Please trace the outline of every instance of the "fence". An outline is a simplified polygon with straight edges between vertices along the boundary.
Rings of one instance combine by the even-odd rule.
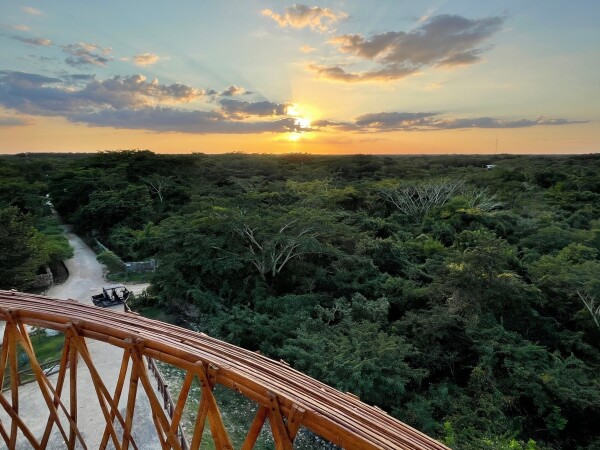
[[[17,374],[18,385],[23,385],[32,382],[36,380],[34,372],[32,368],[28,367],[19,371]],[[45,375],[47,376],[58,372],[60,368],[60,359],[56,359],[58,360],[49,361],[45,363],[41,363],[40,366]],[[7,370],[1,390],[3,391],[11,386],[10,371]]]
[[[164,408],[171,419],[173,418],[175,407],[168,389],[168,384],[166,384],[163,376],[153,359],[147,356],[146,356],[148,367],[153,374],[157,382],[158,392],[162,395]],[[181,446],[182,450],[189,450],[189,445],[183,431],[181,424],[179,424],[177,433]]]
[[[124,262],[119,256],[119,259],[125,268],[126,273],[135,273],[150,272],[154,271],[158,264],[156,260],[152,259],[144,261]],[[94,238],[94,241],[97,247],[103,252],[110,252],[118,256],[107,247],[100,242],[97,238]]]
[[[132,262],[125,262],[126,272],[141,273],[139,272],[150,272],[154,271],[157,266],[156,260],[151,259],[146,261]]]

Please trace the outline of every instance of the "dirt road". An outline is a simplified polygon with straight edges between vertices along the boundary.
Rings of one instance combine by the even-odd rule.
[[[63,299],[71,299],[91,304],[91,295],[100,292],[101,287],[107,284],[103,278],[103,267],[97,261],[94,253],[68,226],[64,226],[66,235],[74,249],[74,257],[65,262],[69,272],[69,279],[62,284],[53,286],[45,292],[45,296]],[[80,358],[78,366],[78,426],[86,442],[88,449],[98,449],[100,444],[105,423],[96,393],[88,369]],[[48,416],[46,407],[36,382],[19,387],[19,415],[36,437],[42,436]],[[122,350],[104,343],[88,339],[87,344],[96,368],[100,374],[109,392],[114,392],[122,356]],[[152,419],[151,409],[146,394],[138,390],[133,428],[132,433],[138,448],[142,450],[159,449],[160,447]],[[55,427],[48,446],[49,449],[64,449],[65,445],[59,432]],[[17,445],[18,450],[31,448],[28,441],[20,434]],[[68,409],[69,385],[67,376],[62,401]],[[131,292],[138,293],[148,285],[126,285]],[[124,390],[119,407],[123,414],[127,399],[127,389]],[[11,421],[0,407],[0,419],[6,425]],[[55,384],[57,375],[48,378]],[[116,306],[112,308],[122,311],[122,307]],[[110,443],[108,448],[114,448]]]

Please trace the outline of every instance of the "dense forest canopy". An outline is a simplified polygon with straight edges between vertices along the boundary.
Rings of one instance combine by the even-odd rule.
[[[2,272],[1,287],[19,287],[43,260],[66,255],[44,250],[44,235],[34,227],[48,212],[44,207],[47,192],[56,210],[83,235],[95,236],[126,261],[156,258],[160,264],[152,278],[152,292],[158,305],[178,313],[190,326],[244,347],[288,361],[292,366],[344,391],[351,392],[457,449],[497,448],[502,449],[599,449],[600,441],[600,156],[342,156],[225,154],[156,155],[148,151],[120,151],[84,155],[19,155],[0,159],[0,216],[3,271],[9,258],[25,258],[19,273]],[[22,238],[21,255],[4,252],[8,234]]]

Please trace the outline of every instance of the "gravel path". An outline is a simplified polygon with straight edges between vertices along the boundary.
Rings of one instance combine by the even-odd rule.
[[[92,304],[91,295],[100,292],[102,286],[108,284],[103,278],[103,267],[97,262],[95,253],[76,235],[70,230],[69,226],[64,226],[66,235],[74,249],[74,257],[65,263],[69,271],[69,279],[62,284],[50,287],[45,293],[46,296],[64,299],[74,299],[83,303]],[[89,372],[81,357],[78,364],[77,390],[78,394],[78,426],[85,440],[88,449],[98,449],[104,430],[105,422]],[[36,382],[19,387],[19,415],[36,437],[42,436],[48,415],[45,403]],[[123,353],[121,349],[88,338],[86,341],[96,368],[100,374],[109,392],[114,392]],[[160,446],[152,419],[151,409],[147,397],[140,384],[138,388],[133,428],[132,432],[136,443],[140,450],[160,449]],[[64,449],[65,445],[58,430],[55,426],[47,449]],[[69,397],[69,384],[67,376],[63,392],[63,402],[68,409]],[[17,445],[18,450],[32,448],[24,437],[20,434]],[[123,416],[127,400],[127,385],[126,383],[119,406]],[[131,292],[140,293],[148,284],[126,285]],[[0,419],[10,430],[10,420],[0,407]],[[48,378],[55,384],[58,375],[53,375]],[[122,307],[114,306],[116,310],[122,311]],[[114,448],[111,442],[107,448]]]

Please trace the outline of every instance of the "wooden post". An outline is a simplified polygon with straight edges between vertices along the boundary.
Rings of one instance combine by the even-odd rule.
[[[240,450],[252,450],[259,436],[266,419],[269,413],[269,408],[261,405],[258,409],[253,421],[248,432],[245,440]]]

